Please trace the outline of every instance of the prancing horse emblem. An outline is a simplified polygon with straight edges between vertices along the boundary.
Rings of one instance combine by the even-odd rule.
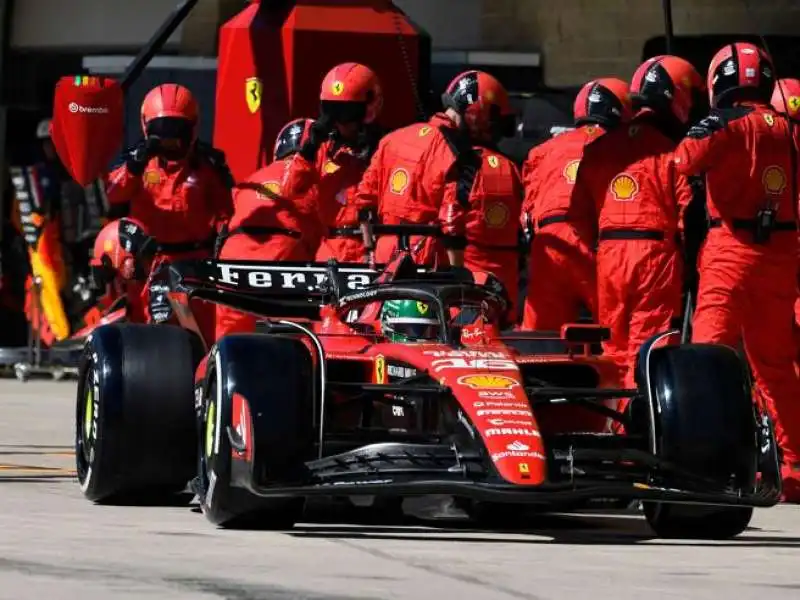
[[[256,77],[251,77],[246,80],[246,99],[248,107],[251,113],[255,113],[260,109],[263,87],[261,79]]]

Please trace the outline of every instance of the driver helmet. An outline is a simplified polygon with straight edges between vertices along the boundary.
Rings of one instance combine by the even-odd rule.
[[[380,318],[382,333],[389,341],[409,343],[432,341],[438,340],[440,323],[431,307],[426,303],[414,300],[389,300],[384,303],[381,309]]]

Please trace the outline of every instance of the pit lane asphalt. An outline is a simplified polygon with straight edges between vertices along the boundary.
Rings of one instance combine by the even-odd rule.
[[[479,531],[464,523],[420,522],[405,526],[343,524],[339,522],[302,523],[289,533],[217,531],[200,515],[185,507],[98,507],[85,502],[74,479],[71,447],[74,412],[74,383],[0,380],[0,600],[182,599],[289,600],[409,599],[556,600],[670,598],[760,600],[775,593],[788,598],[800,596],[800,506],[758,511],[751,530],[732,543],[653,541],[643,520],[631,512],[535,517],[514,532]]]

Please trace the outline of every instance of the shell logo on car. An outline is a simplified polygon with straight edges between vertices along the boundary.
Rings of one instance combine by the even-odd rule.
[[[784,192],[786,188],[787,180],[784,170],[781,167],[774,165],[765,168],[762,176],[762,180],[765,191],[769,194],[778,195]]]
[[[400,195],[407,189],[410,180],[408,172],[404,168],[399,168],[394,170],[391,174],[389,183],[391,192]]]
[[[638,185],[634,177],[627,173],[623,173],[616,176],[611,183],[610,188],[616,200],[621,201],[631,201],[637,194],[639,190]]]
[[[574,184],[577,177],[580,160],[575,159],[568,162],[565,166],[563,170],[563,175],[569,184]]]
[[[504,375],[484,374],[478,374],[474,375],[468,375],[462,376],[457,379],[457,383],[468,387],[475,390],[508,390],[513,388],[519,386],[519,382],[512,378]]]

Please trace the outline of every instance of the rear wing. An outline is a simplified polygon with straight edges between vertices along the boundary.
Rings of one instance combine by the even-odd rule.
[[[174,262],[168,267],[170,290],[193,293],[208,291],[229,292],[251,296],[260,296],[278,299],[313,302],[331,294],[338,288],[344,293],[362,290],[378,277],[379,271],[362,264],[336,264],[297,262],[237,261],[207,259]]]

